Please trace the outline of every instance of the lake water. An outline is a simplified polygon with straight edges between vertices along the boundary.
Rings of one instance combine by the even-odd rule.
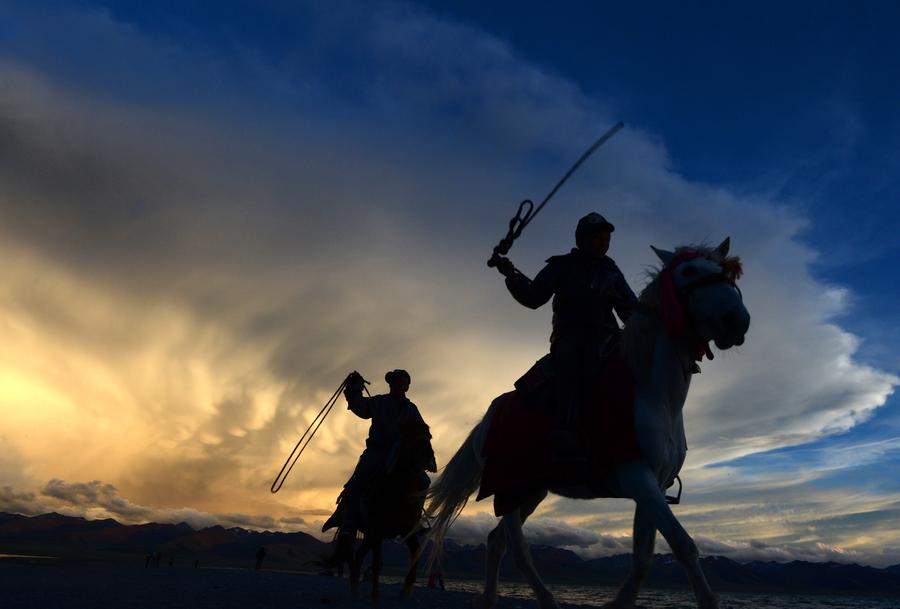
[[[0,553],[0,558],[30,559],[54,559],[54,557],[43,556],[39,556],[16,554],[10,554]]]
[[[809,595],[746,593],[719,593],[722,607],[729,609],[900,609],[900,598],[845,597],[829,595]],[[551,585],[550,588],[559,603],[594,606],[601,606],[613,598],[617,590],[611,587],[572,585]],[[692,592],[685,590],[661,590],[644,588],[639,598],[638,606],[647,609],[696,609]],[[500,595],[506,599],[522,599],[522,609],[535,609],[536,605],[531,589],[525,583],[500,583]],[[481,592],[483,583],[474,581],[447,581],[447,589],[468,592],[476,594]]]

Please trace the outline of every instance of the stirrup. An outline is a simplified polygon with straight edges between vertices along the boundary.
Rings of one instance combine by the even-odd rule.
[[[678,481],[678,491],[676,496],[672,496],[668,495],[665,496],[666,503],[670,505],[675,505],[680,504],[680,502],[682,491],[682,482],[679,476],[677,474],[674,479]]]

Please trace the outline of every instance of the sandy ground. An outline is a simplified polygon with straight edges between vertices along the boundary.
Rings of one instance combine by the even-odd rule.
[[[262,570],[175,567],[145,568],[139,566],[92,563],[83,564],[53,560],[20,560],[0,560],[0,608],[5,609],[53,609],[57,608],[84,609],[122,608],[146,609],[205,608],[230,609],[280,608],[363,609],[374,606],[370,599],[355,601],[350,597],[348,580],[321,576]],[[400,599],[400,584],[388,583],[382,586],[382,597],[376,606],[380,609],[459,609],[471,607],[472,593],[428,589],[420,581],[411,600]],[[502,598],[499,609],[536,609],[536,602]],[[363,592],[367,595],[370,589],[368,583],[363,582]]]
[[[367,596],[355,602],[350,596],[348,580],[298,573],[247,569],[168,567],[146,569],[139,565],[0,558],[0,609],[187,609],[191,608],[242,609],[472,609],[473,592],[431,590],[420,583],[410,600],[400,599],[400,583],[388,583],[383,586],[381,600],[375,605]],[[721,595],[724,609],[898,609],[896,599],[885,598],[744,594]],[[691,609],[696,606],[689,591],[644,590],[638,606],[647,609]],[[562,609],[595,609],[614,594],[614,589],[591,588],[588,596],[569,595],[572,604],[565,602],[566,588],[551,586]],[[527,588],[519,585],[517,593],[500,599],[497,609],[537,609],[537,605]],[[480,583],[453,581],[447,585],[480,591]],[[368,594],[369,587],[364,583],[363,591]]]

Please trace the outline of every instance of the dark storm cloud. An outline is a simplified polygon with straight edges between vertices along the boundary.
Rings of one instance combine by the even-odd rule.
[[[753,540],[746,542],[720,541],[699,536],[694,539],[702,553],[709,555],[724,556],[740,562],[759,561],[772,561],[781,562],[800,561],[823,562],[857,563],[867,557],[860,552],[827,545],[820,542],[795,542],[788,544],[773,545],[763,541]]]
[[[49,481],[41,491],[43,495],[62,501],[74,507],[83,508],[99,507],[114,515],[123,517],[129,520],[149,518],[153,512],[148,508],[134,504],[118,495],[118,491],[114,486],[95,481],[84,483],[69,483],[56,479]]]
[[[45,512],[46,508],[39,500],[36,494],[31,492],[16,492],[11,486],[5,486],[0,489],[0,511],[11,513],[16,513],[28,515],[37,515]]]
[[[609,543],[613,538],[603,538],[593,531],[575,526],[559,520],[548,518],[539,518],[526,521],[525,530],[530,543],[558,547],[579,548],[583,549],[599,543]],[[481,514],[474,516],[463,516],[457,519],[452,526],[448,536],[459,543],[473,545],[484,543],[489,532],[498,525],[499,521],[488,514]]]
[[[252,515],[237,513],[210,513],[188,508],[154,508],[137,504],[122,496],[114,486],[99,481],[81,482],[70,482],[54,479],[46,483],[39,494],[31,492],[20,493],[7,486],[0,488],[0,511],[30,515],[37,515],[54,511],[73,516],[96,518],[110,517],[126,524],[151,522],[166,523],[186,522],[196,529],[217,525],[228,528],[239,527],[260,530],[287,530],[291,531],[310,529],[304,517],[296,516],[279,518],[263,515]]]

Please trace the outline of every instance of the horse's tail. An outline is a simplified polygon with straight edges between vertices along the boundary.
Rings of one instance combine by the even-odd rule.
[[[430,573],[434,562],[440,560],[447,531],[466,505],[468,499],[480,486],[484,463],[481,457],[482,450],[493,415],[500,398],[494,400],[481,421],[471,431],[467,438],[450,460],[427,494],[426,519],[431,521],[427,537],[432,542],[426,572]]]

